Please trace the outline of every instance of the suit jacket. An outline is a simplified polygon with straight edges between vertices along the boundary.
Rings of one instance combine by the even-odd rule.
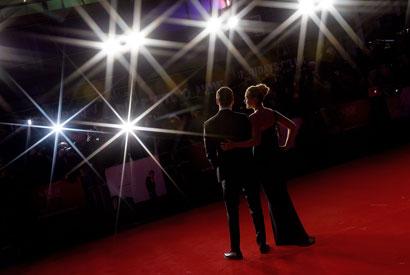
[[[220,182],[228,177],[236,176],[240,176],[241,172],[245,172],[241,169],[247,168],[252,157],[252,152],[251,148],[238,148],[224,152],[219,145],[223,142],[230,141],[242,141],[249,140],[252,136],[252,128],[251,123],[247,115],[231,111],[232,110],[220,110],[216,115],[209,119],[204,124],[204,140],[206,155],[208,159],[217,171],[217,175]]]

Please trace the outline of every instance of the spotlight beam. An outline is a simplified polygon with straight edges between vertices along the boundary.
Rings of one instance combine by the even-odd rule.
[[[247,34],[251,33],[268,35],[269,34],[280,24],[273,22],[246,20],[244,19],[240,21],[243,22],[240,24],[238,28],[234,29],[238,31],[241,30]]]
[[[7,17],[0,22],[0,31],[1,31],[6,28],[13,22],[14,22],[15,18],[14,19],[11,15],[15,14],[16,12],[17,14],[18,9],[16,9],[10,14],[8,14],[8,17]]]
[[[405,6],[408,4],[404,3],[406,1],[388,1],[384,0],[380,1],[373,1],[353,0],[344,0],[344,1],[340,3],[340,5],[345,6],[350,6],[357,7],[355,6],[367,7],[371,7],[390,6]]]
[[[193,112],[202,109],[202,105],[195,105],[190,107],[182,109],[181,110],[166,114],[155,118],[155,121],[158,121],[164,119],[169,119],[169,118],[184,114]]]
[[[146,39],[146,41],[145,45],[149,46],[165,48],[172,49],[181,49],[187,44],[185,43],[173,41],[164,40],[154,39]]]
[[[154,69],[164,81],[170,88],[173,88],[177,86],[176,83],[175,83],[164,69],[144,46],[143,48],[142,46],[141,51],[142,53],[146,59]]]
[[[185,195],[184,193],[177,184],[172,178],[162,165],[160,163],[157,159],[150,151],[140,139],[134,132],[131,132],[132,136],[138,141],[143,148],[149,155],[152,159],[158,166],[168,178],[171,182],[176,188],[180,193],[182,195],[185,197]]]
[[[51,129],[51,127],[49,126],[37,125],[33,124],[29,125],[25,123],[24,124],[22,123],[14,123],[4,122],[0,122],[0,125],[11,126],[15,126],[35,128],[46,129]]]
[[[213,17],[217,17],[218,15],[218,8],[215,3],[215,1],[212,1],[211,4],[211,16]]]
[[[293,23],[298,19],[302,16],[301,15],[299,12],[296,12],[293,14],[276,28],[266,37],[258,44],[257,48],[260,52],[263,47],[267,46],[270,42],[284,31]],[[263,51],[262,54],[264,53]]]
[[[88,61],[79,67],[77,67],[74,63],[70,61],[70,62],[74,67],[76,70],[71,74],[67,77],[65,79],[65,85],[69,84],[70,83],[76,79],[77,77],[81,76],[81,72],[86,72],[92,67],[99,62],[104,58],[104,53],[100,52],[94,56]]]
[[[247,34],[243,31],[239,29],[236,31],[242,39],[247,45],[252,52],[258,59],[258,60],[262,62],[264,58],[263,57],[260,53],[257,47],[256,46]]]
[[[61,117],[62,106],[62,102],[64,86],[64,75],[65,69],[64,71],[65,66],[64,51],[63,53],[62,63],[61,76],[60,82],[59,97],[58,103],[57,118],[57,125],[60,125]]]
[[[43,141],[49,137],[50,135],[55,134],[54,145],[52,166],[51,169],[50,180],[49,195],[51,191],[51,186],[54,172],[56,155],[56,150],[58,139],[59,132],[56,127],[58,126],[62,130],[67,130],[63,126],[69,121],[76,116],[80,112],[78,112],[68,120],[62,124],[60,123],[61,119],[62,101],[62,96],[64,84],[64,60],[63,58],[60,86],[59,98],[57,118],[57,122],[52,121],[50,117],[41,108],[35,101],[34,99],[29,96],[27,92],[12,78],[7,74],[2,74],[9,76],[9,79],[20,89],[51,123],[53,126],[30,125],[30,127],[44,128],[53,129],[48,134],[22,153],[15,158],[4,167],[5,168],[38,145]],[[77,129],[69,129],[73,130],[77,131]],[[87,108],[90,105],[86,105]],[[64,51],[63,54],[64,57]]]
[[[101,42],[91,41],[90,40],[74,38],[57,36],[47,35],[37,34],[33,34],[32,37],[35,38],[47,41],[57,42],[55,43],[63,44],[80,47],[85,48],[100,49],[101,47]]]
[[[120,121],[124,122],[122,118],[112,106],[101,93],[95,86],[81,70],[79,70],[80,76],[81,74],[84,79],[92,88],[104,102],[109,108],[120,120]],[[75,67],[76,67],[72,60],[67,56],[66,57],[71,64]]]
[[[91,101],[84,106],[70,117],[63,122],[62,126],[64,126],[65,125],[76,117],[90,106],[100,98],[98,96],[96,97]]]
[[[90,106],[96,101],[101,98],[100,97],[98,94],[96,97],[75,113],[70,117],[64,121],[61,125],[63,127],[69,122]],[[97,131],[89,130],[85,130],[69,128],[64,128],[64,130],[73,131],[86,132],[90,132],[101,133],[105,134],[108,132]],[[70,58],[66,57],[71,62],[74,67],[78,69],[75,65]],[[95,123],[91,125],[95,126]],[[62,52],[63,54],[65,53],[63,52]],[[84,75],[83,76],[84,78]]]
[[[179,51],[170,59],[165,63],[164,68],[168,68],[169,67],[182,57],[194,47],[208,36],[208,33],[205,29],[202,31],[189,42]]]
[[[64,70],[65,66],[64,51],[62,53],[63,59],[62,57],[61,74],[60,84],[59,95],[58,104],[57,117],[57,121],[53,126],[58,125],[62,128],[62,126],[60,126],[61,116],[62,106],[62,102],[64,86]],[[59,137],[59,133],[60,132],[55,129],[53,132],[55,133],[54,142],[53,153],[51,169],[49,182],[49,186],[47,199],[50,197],[52,189],[53,178],[54,176],[55,165],[57,153],[57,149]],[[62,129],[61,133],[63,133]]]
[[[282,42],[283,41],[293,33],[295,33],[299,28],[301,24],[300,20],[299,22],[298,22],[286,30],[285,32],[281,33],[279,37],[268,47],[264,49],[265,52],[273,48],[274,48],[274,46]]]
[[[64,85],[67,85],[73,81],[77,79],[77,77],[81,76],[80,71],[83,71],[84,73],[104,58],[104,53],[100,52],[94,56],[88,61],[82,65],[78,68],[73,62],[71,62],[74,67],[76,70],[69,75],[69,76],[65,78],[64,83]],[[92,74],[96,73],[100,70],[100,66],[97,66],[92,70],[90,74]],[[56,90],[60,84],[59,82],[58,86],[53,87],[51,90],[52,92],[55,88]]]
[[[110,132],[104,131],[95,130],[87,129],[70,128],[68,128],[64,127],[63,129],[64,131],[73,132],[91,133],[106,134],[110,134]],[[95,125],[95,123],[90,123],[91,125]]]
[[[12,108],[8,102],[6,101],[2,95],[0,95],[0,107],[3,111],[10,112],[12,111]]]
[[[138,64],[138,49],[131,51],[130,63],[129,72],[129,79],[128,84],[129,88],[129,92],[128,109],[127,122],[129,122],[131,118],[132,110],[132,102],[134,89],[134,85],[135,75],[137,70]],[[128,134],[127,136],[127,142],[128,140]],[[132,68],[136,68],[135,70]]]
[[[80,6],[75,6],[74,8],[76,11],[82,18],[91,29],[97,35],[101,41],[105,41],[108,38],[97,24],[85,10]]]
[[[116,10],[117,2],[117,0],[111,4],[106,0],[101,0],[100,3],[101,5],[106,11],[110,16],[110,22],[114,22],[119,25],[119,26],[123,32],[126,32],[129,28],[127,24],[118,13]],[[110,33],[114,31],[114,30],[111,24],[110,31]],[[139,2],[141,1],[136,1]]]
[[[298,8],[298,4],[296,3],[285,2],[267,1],[262,0],[260,1],[256,1],[256,5],[260,7],[275,8],[282,9],[286,9],[297,10]]]
[[[318,38],[318,40],[316,50],[316,56],[315,60],[316,64],[316,72],[318,72],[322,58],[323,49],[324,45],[324,35],[322,31],[319,31]],[[323,28],[322,25],[326,25],[328,14],[328,12],[326,11],[321,14],[321,19],[320,21],[321,27],[318,29]]]
[[[48,134],[43,137],[27,149],[21,153],[9,162],[2,167],[1,166],[0,171],[6,168],[14,162],[18,160],[20,158],[26,154],[34,148],[40,144],[50,136],[55,133],[53,132],[49,132]]]
[[[182,26],[191,27],[203,28],[207,26],[206,25],[204,22],[195,20],[187,19],[173,18],[169,18],[164,21],[165,23],[174,24]]]
[[[125,143],[124,148],[122,165],[121,174],[120,184],[119,193],[119,197],[116,215],[115,228],[115,232],[117,232],[119,220],[120,208],[122,198],[123,186],[125,170],[125,164],[126,160],[128,143],[129,136],[130,135],[126,134],[125,139]]]
[[[130,121],[132,112],[132,101],[134,89],[134,83],[136,75],[138,75],[137,71],[138,69],[138,65],[139,47],[131,50],[131,57],[129,69],[129,101],[127,121],[128,122]],[[140,0],[134,2],[133,21],[133,25],[132,30],[140,32],[141,22],[141,6],[142,4]],[[128,141],[128,134],[127,134],[125,147],[125,151],[127,147]],[[124,166],[125,164],[125,156],[126,152],[124,153]],[[121,185],[121,191],[122,189],[122,183]],[[150,93],[152,91],[149,89]]]
[[[147,26],[143,30],[147,35],[151,33],[161,25],[168,17],[172,15],[175,11],[185,0],[178,0],[175,4],[165,11],[162,15],[158,17]]]
[[[166,94],[159,100],[141,114],[131,122],[134,126],[136,124],[156,108],[164,101],[171,96],[183,86],[189,80],[198,72],[196,71],[194,72],[184,80],[181,82],[169,92]]]
[[[208,13],[203,7],[201,3],[197,0],[193,0],[189,1],[191,2],[200,14],[204,20],[209,20],[210,17]]]
[[[103,150],[119,137],[120,136],[124,134],[122,133],[124,132],[120,131],[105,143],[102,146],[92,153],[86,158],[77,165],[70,170],[66,175],[67,176],[71,174],[79,168],[84,164],[91,160],[91,159]]]
[[[108,38],[107,40],[103,40],[103,52],[107,49],[104,47],[108,47],[107,43],[112,45],[117,46],[115,35],[116,35],[116,23],[114,19],[115,13],[111,11],[116,10],[117,6],[117,0],[111,0],[111,9],[110,7],[111,12],[108,12],[109,16],[109,25]],[[107,91],[111,91],[112,89],[112,80],[111,76],[113,72],[114,68],[114,55],[110,55],[110,49],[106,52],[107,56],[106,61],[107,62],[106,67],[105,83],[104,90]]]
[[[216,34],[212,33],[211,34],[209,37],[208,50],[207,62],[206,77],[206,89],[208,89],[212,81],[213,74],[214,60],[215,46],[216,38]]]
[[[104,90],[107,91],[111,91],[112,89],[112,80],[111,76],[114,68],[114,56],[110,55],[107,55],[106,59],[105,76]]]
[[[148,127],[136,126],[135,129],[137,131],[151,132],[158,133],[170,134],[177,135],[195,136],[202,137],[204,133],[200,132],[185,131],[169,129],[156,128]]]
[[[339,24],[345,31],[355,44],[362,50],[367,53],[369,51],[368,50],[364,43],[355,32],[352,28],[341,15],[334,7],[330,7],[330,12]]]
[[[134,81],[135,77],[134,74],[134,70],[130,68],[136,68],[138,65],[137,55],[133,52],[131,54],[131,60],[129,74],[129,84],[128,82],[129,88],[129,93],[128,110],[127,121],[130,121],[131,116],[132,112],[132,101],[134,89]]]
[[[297,59],[296,70],[295,81],[298,88],[300,84],[299,82],[301,75],[301,68],[303,63],[304,57],[305,44],[306,40],[306,36],[308,21],[308,15],[303,15],[302,19],[299,36],[298,46]]]
[[[127,122],[129,123],[132,111],[132,98],[134,86],[134,76],[136,72],[134,74],[134,70],[131,68],[137,68],[138,66],[137,61],[138,63],[138,54],[136,51],[132,51],[131,56],[129,82],[130,89],[129,90],[129,102],[128,111]],[[125,165],[128,148],[128,144],[129,134],[127,131],[126,135],[125,140],[123,156],[123,160],[121,174],[118,205],[117,209],[115,227],[115,231],[119,230],[118,229],[119,217],[120,213],[121,201],[123,189],[124,176],[125,170]],[[130,132],[133,133],[133,131]]]
[[[104,182],[105,181],[103,177],[100,174],[89,161],[87,161],[85,157],[75,144],[68,138],[68,136],[63,133],[62,134],[62,135],[65,139],[76,152],[85,162],[97,176],[100,180]]]
[[[11,86],[10,83],[11,82],[27,97],[30,101],[40,112],[50,123],[53,123],[53,121],[47,114],[40,106],[25,90],[25,89],[16,82],[13,77],[12,77],[2,68],[0,68],[0,74],[8,78],[3,80],[9,85],[7,86]]]
[[[231,52],[228,50],[226,54],[225,67],[225,81],[229,82],[228,81],[230,77],[231,70],[232,56]],[[229,40],[232,41],[233,41],[235,36],[235,32],[234,29],[230,29],[228,34],[229,36]]]
[[[135,68],[130,68],[130,64],[123,56],[119,56],[121,57],[118,57],[118,60],[123,67],[127,70],[132,70],[137,83],[139,87],[141,87],[144,92],[148,95],[150,99],[152,99],[156,98],[156,95],[142,77],[138,74],[136,66]]]
[[[238,62],[250,73],[251,73],[250,67],[246,60],[233,45],[223,32],[218,32],[218,37],[220,38],[227,48],[229,53],[227,56],[227,66],[229,66],[231,58],[231,53],[235,57]],[[245,33],[243,30],[237,29],[238,34],[241,36],[242,40],[244,40],[247,45],[262,63],[263,59],[258,50],[251,40]],[[256,6],[258,1],[253,1],[250,3],[238,13],[234,16],[239,19],[243,17],[247,14]],[[232,7],[235,10],[242,5],[246,1],[238,1],[237,4]],[[230,36],[235,34],[230,32]],[[228,12],[227,14],[224,16],[228,16]]]
[[[140,31],[141,29],[141,17],[142,5],[142,1],[140,0],[136,0],[138,1],[134,1],[133,21],[133,25],[131,29]]]
[[[256,6],[259,1],[251,1],[246,7],[239,11],[236,15],[238,18],[242,18],[250,12],[251,12],[254,7],[256,7]],[[238,7],[246,1],[243,1],[239,4],[237,4],[237,8]]]
[[[119,129],[122,127],[118,124],[106,123],[95,122],[83,121],[73,121],[73,123],[81,125],[92,126],[102,127],[106,128]]]
[[[0,145],[4,144],[5,143],[12,138],[17,134],[24,130],[24,128],[22,127],[20,127],[18,128],[12,132],[10,133],[5,137],[1,140],[0,141]],[[27,142],[25,148],[27,148],[28,144]],[[30,129],[29,127],[28,130]]]
[[[314,14],[310,15],[310,17],[312,20],[320,29],[329,41],[335,48],[339,53],[353,68],[358,69],[357,65],[340,43],[338,41],[335,37],[326,26],[320,24],[320,19]]]
[[[49,186],[48,190],[47,201],[51,195],[53,179],[55,166],[57,152],[57,148],[59,135],[56,131],[55,133],[54,138],[54,143],[53,152],[51,169],[49,181]]]
[[[164,67],[167,68],[172,64],[179,59],[184,55],[196,45],[209,35],[209,30],[205,29],[195,37],[178,52],[168,61],[165,63]],[[210,33],[210,40],[208,48],[207,69],[206,79],[206,83],[210,83],[212,78],[211,73],[212,73],[215,43],[215,37],[212,37],[216,34]],[[239,53],[236,49],[230,42],[228,38],[224,35],[222,39],[225,45],[231,50],[233,54],[240,64],[246,68],[248,67],[246,61]],[[200,13],[202,17],[206,20],[211,20],[211,18],[206,11],[197,0],[191,0],[195,7]],[[255,4],[252,2],[239,13],[236,15],[239,19],[246,14],[251,11]],[[212,18],[216,18],[215,8],[214,10],[213,8],[212,13],[214,17]],[[242,5],[244,1],[240,1],[236,6]],[[222,20],[225,16],[221,16],[218,20]],[[218,37],[222,34],[218,33]]]
[[[223,43],[224,43],[227,48],[241,65],[242,65],[247,72],[251,74],[251,69],[249,65],[245,59],[236,48],[229,40],[224,33],[220,32],[219,31],[218,36]]]
[[[364,15],[365,14],[376,14],[389,12],[394,11],[395,8],[404,8],[407,6],[407,2],[403,0],[397,1],[390,0],[380,1],[352,1],[348,0],[342,1],[339,0],[337,6],[338,6],[338,10],[343,11],[350,12],[354,11],[355,12],[359,12]]]

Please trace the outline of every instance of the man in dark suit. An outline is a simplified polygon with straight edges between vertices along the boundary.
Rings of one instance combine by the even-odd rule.
[[[245,114],[237,113],[232,111],[234,100],[233,91],[227,87],[221,87],[216,94],[216,102],[219,107],[218,113],[204,123],[204,140],[207,157],[210,162],[216,171],[218,180],[222,184],[224,202],[226,207],[230,238],[231,250],[223,254],[226,259],[243,259],[240,247],[239,218],[239,207],[241,190],[244,189],[248,204],[252,217],[256,232],[256,240],[262,254],[268,252],[269,247],[266,243],[266,235],[259,194],[259,188],[255,180],[251,179],[252,167],[252,153],[251,148],[241,148],[225,151],[221,149],[220,144],[228,140],[235,141],[242,141],[250,139],[252,131],[249,119]]]

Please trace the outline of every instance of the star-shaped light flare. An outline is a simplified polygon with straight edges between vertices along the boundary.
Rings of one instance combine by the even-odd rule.
[[[117,1],[102,0],[101,4],[110,16],[108,33],[104,33],[102,29],[82,7],[75,7],[76,11],[98,38],[98,41],[88,41],[83,39],[51,36],[38,36],[42,39],[52,40],[59,43],[97,49],[98,51],[93,57],[78,68],[67,55],[62,58],[74,65],[77,69],[68,76],[64,76],[64,60],[62,64],[57,119],[53,120],[37,102],[6,72],[0,67],[0,75],[7,84],[23,93],[26,97],[47,120],[47,125],[41,125],[34,120],[29,123],[16,123],[4,122],[0,124],[43,129],[50,129],[46,134],[0,169],[4,169],[50,137],[54,135],[54,143],[53,158],[50,176],[50,191],[53,177],[59,138],[64,138],[82,159],[69,173],[86,164],[102,179],[89,161],[120,137],[124,137],[124,149],[122,157],[122,169],[119,196],[122,196],[126,157],[128,150],[129,138],[135,139],[181,193],[182,191],[156,157],[143,142],[137,132],[149,132],[182,135],[202,136],[202,133],[188,132],[170,129],[163,129],[138,125],[140,121],[167,99],[181,89],[191,77],[195,75],[200,69],[178,84],[168,74],[167,69],[205,39],[209,37],[206,77],[207,86],[211,83],[213,74],[216,41],[221,41],[228,50],[228,61],[232,55],[246,71],[252,72],[247,61],[250,55],[244,57],[232,42],[234,33],[238,33],[253,54],[262,62],[265,51],[271,47],[272,42],[296,22],[301,19],[297,57],[297,74],[303,60],[308,20],[312,20],[318,27],[322,35],[327,38],[340,54],[354,66],[354,62],[326,25],[326,14],[331,14],[347,34],[362,50],[366,50],[364,43],[336,8],[339,0],[301,0],[297,3],[285,1],[251,1],[239,0],[232,3],[231,11],[219,15],[217,9],[213,6],[210,15],[204,8],[199,0],[189,0],[201,15],[203,20],[169,18],[184,1],[179,0],[145,27],[141,29],[141,0],[134,1],[133,18],[131,26],[116,12]],[[257,44],[251,40],[240,21],[257,6],[264,7],[296,10],[289,17]],[[169,91],[146,110],[136,117],[133,117],[132,102],[133,96],[137,83],[151,99],[157,96],[138,72],[138,59],[141,54],[167,85]],[[88,156],[84,156],[66,134],[67,131],[95,131],[72,128],[67,125],[71,122],[115,130],[113,136]],[[98,95],[66,120],[61,115],[64,86],[81,76]],[[128,70],[128,106],[126,114],[119,114],[106,98],[105,93],[111,91],[113,85],[111,78],[116,60]],[[164,22],[199,28],[199,32],[192,40],[185,43],[150,38],[150,34]],[[76,117],[90,106],[100,99],[116,116],[118,123],[74,121]],[[99,91],[88,77],[87,72],[103,60],[106,60],[105,72],[106,76],[104,92]],[[162,65],[150,51],[149,46],[177,49],[176,53]],[[343,1],[344,5],[356,6],[361,5],[376,6],[365,1]],[[117,208],[116,225],[118,224],[120,207]],[[98,131],[94,132],[109,133],[113,131]],[[317,13],[322,13],[320,19]],[[229,36],[224,32],[229,31]],[[130,59],[125,58],[129,55]]]

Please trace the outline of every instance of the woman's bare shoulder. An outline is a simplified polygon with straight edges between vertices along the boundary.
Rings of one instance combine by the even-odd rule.
[[[270,114],[276,114],[277,112],[277,111],[270,108],[266,108],[266,112]]]
[[[249,114],[249,118],[252,124],[254,125],[259,123],[261,119],[261,114],[259,112],[256,112],[252,113],[250,116]]]
[[[258,119],[258,115],[255,113],[253,113],[249,115],[249,118],[252,123],[256,121]]]
[[[255,116],[256,118],[258,114],[256,113],[258,112],[253,112],[253,113],[249,115],[250,120],[251,119],[255,119]]]
[[[276,116],[276,112],[277,113],[275,110],[268,108],[264,107],[263,110],[263,112],[262,112],[265,118],[266,117],[272,117]]]

